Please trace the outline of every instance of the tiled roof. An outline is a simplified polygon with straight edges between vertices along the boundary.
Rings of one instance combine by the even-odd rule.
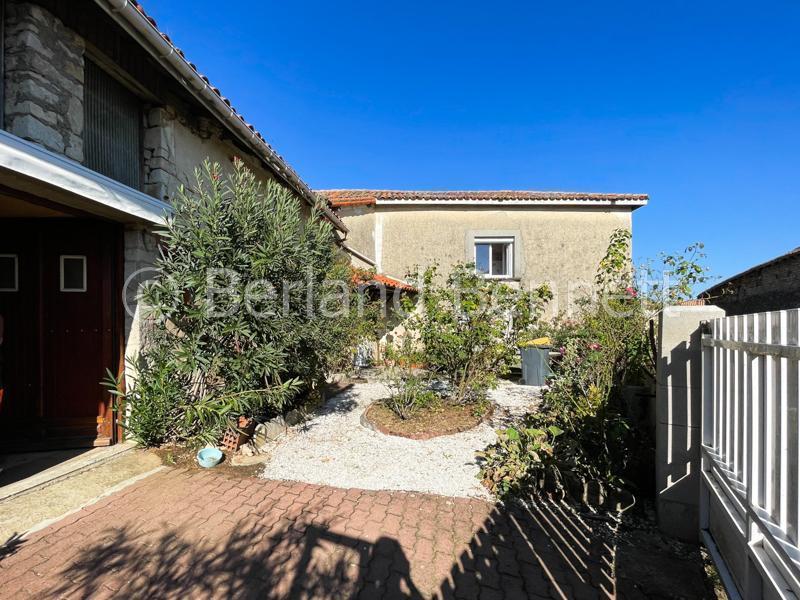
[[[432,203],[468,203],[479,202],[502,203],[564,203],[601,204],[605,205],[617,203],[637,206],[646,204],[649,198],[647,194],[585,193],[579,192],[559,192],[516,190],[478,191],[427,191],[393,190],[339,189],[318,190],[318,193],[325,197],[334,208],[350,206],[373,205],[385,202]]]
[[[353,280],[356,285],[375,283],[382,284],[390,289],[397,289],[410,292],[417,291],[415,287],[401,280],[379,273],[374,273],[365,269],[353,268]]]
[[[713,285],[699,295],[699,298],[709,297],[719,293],[728,285],[748,275],[772,266],[783,261],[800,256],[800,246],[789,252],[749,268],[739,273],[727,278],[720,282]]]
[[[147,13],[141,3],[136,0],[131,0],[130,5],[135,8],[135,12],[147,22],[156,34],[162,38],[170,48],[169,53],[160,55],[160,59],[169,58],[169,54],[173,54],[179,57],[218,99],[228,107],[225,111],[226,120],[248,128],[253,143],[259,148],[261,156],[279,176],[283,178],[304,200],[313,205],[317,200],[316,195],[285,160],[282,156],[278,154],[266,140],[232,105],[231,101],[200,72],[195,64],[189,61],[182,50],[175,45],[167,34],[160,30],[155,19]],[[322,207],[326,215],[342,232],[348,230],[338,217],[326,207]],[[114,8],[111,12],[130,20],[129,13]],[[181,81],[190,91],[197,92],[196,84]],[[108,0],[104,0],[101,4],[109,4]]]

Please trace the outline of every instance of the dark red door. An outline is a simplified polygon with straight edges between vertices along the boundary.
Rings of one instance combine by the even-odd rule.
[[[0,310],[4,323],[4,339],[1,347],[3,399],[0,408],[0,429],[6,442],[30,447],[79,446],[104,445],[113,442],[113,425],[109,393],[100,385],[106,369],[115,370],[117,365],[117,303],[116,284],[119,229],[108,223],[73,219],[0,221],[0,274],[10,272],[9,256],[17,261],[18,285],[3,288],[0,280],[0,294]]]

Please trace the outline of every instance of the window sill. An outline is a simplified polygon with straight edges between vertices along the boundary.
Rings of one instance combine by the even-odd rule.
[[[522,277],[508,276],[502,276],[482,275],[483,280],[484,279],[503,282],[505,281],[514,282],[520,282]]]

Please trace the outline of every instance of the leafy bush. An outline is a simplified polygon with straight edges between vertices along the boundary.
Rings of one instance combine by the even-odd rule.
[[[484,451],[477,453],[482,462],[481,478],[484,484],[490,491],[500,496],[516,495],[529,488],[540,488],[544,486],[544,479],[547,475],[546,460],[553,456],[553,442],[564,432],[557,427],[552,425],[545,429],[529,427],[504,429],[498,431],[498,441]]]
[[[430,407],[437,402],[438,397],[430,388],[429,378],[426,374],[413,372],[409,369],[394,367],[390,371],[389,380],[390,396],[382,402],[401,419],[410,419],[418,410]]]
[[[695,284],[704,282],[706,270],[697,261],[704,257],[701,244],[692,245],[681,255],[661,255],[662,272],[676,268],[669,277],[659,277],[656,284],[636,280],[630,259],[630,231],[618,230],[612,234],[606,254],[600,262],[595,281],[598,295],[581,300],[576,318],[559,319],[545,327],[538,327],[532,335],[550,335],[561,353],[553,366],[554,374],[545,390],[539,412],[525,416],[521,429],[542,432],[554,427],[562,433],[553,437],[547,451],[523,451],[520,441],[502,438],[484,452],[486,462],[482,469],[482,479],[492,490],[501,495],[537,490],[544,481],[560,483],[563,472],[624,487],[634,486],[628,477],[652,452],[647,433],[629,421],[622,398],[623,386],[655,382],[655,340],[652,320],[665,305],[684,299]],[[643,270],[652,282],[658,270],[648,264]],[[542,440],[540,436],[527,442],[529,446]]]
[[[344,348],[352,342],[352,312],[336,310],[353,290],[328,289],[327,280],[351,281],[346,258],[335,248],[332,227],[315,208],[307,218],[297,197],[273,180],[264,186],[237,160],[233,173],[224,178],[219,165],[207,163],[197,175],[192,191],[181,189],[174,201],[174,212],[161,233],[164,247],[156,264],[159,276],[143,289],[143,302],[150,324],[143,351],[136,365],[136,389],[126,396],[130,412],[127,426],[134,437],[148,445],[167,440],[213,443],[238,416],[271,415],[286,409],[301,391],[313,388],[340,358]]]
[[[388,364],[386,371],[386,382],[391,394],[382,402],[400,418],[405,420],[412,417],[417,411],[434,405],[439,398],[431,388],[431,378],[428,372],[418,367],[422,357],[418,343],[406,336],[395,344],[387,347],[386,352],[386,360]]]
[[[444,281],[439,277],[435,265],[417,275],[421,290],[418,309],[409,319],[407,329],[421,344],[424,364],[432,371],[444,377],[449,386],[449,400],[460,404],[479,401],[494,383],[497,375],[505,373],[517,357],[516,343],[521,332],[530,327],[540,316],[545,302],[552,297],[546,285],[532,292],[516,290],[501,282],[485,278],[475,272],[474,265],[458,263]]]
[[[165,349],[156,347],[142,355],[137,363],[136,380],[127,394],[123,393],[123,384],[109,371],[103,383],[115,397],[114,410],[120,424],[143,446],[159,446],[168,441],[172,436],[175,420],[178,416],[183,399],[183,390],[180,379],[169,367],[169,360],[161,354]],[[124,404],[117,401],[124,399]],[[120,415],[121,410],[126,411]]]

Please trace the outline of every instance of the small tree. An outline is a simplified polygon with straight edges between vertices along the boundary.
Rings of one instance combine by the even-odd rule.
[[[418,309],[409,319],[408,330],[421,342],[426,367],[443,375],[449,384],[451,400],[458,403],[480,400],[499,374],[507,372],[510,364],[516,357],[519,334],[530,327],[540,316],[545,302],[553,297],[546,285],[534,291],[515,290],[501,282],[485,278],[477,274],[472,264],[459,263],[455,265],[446,280],[442,281],[435,265],[417,275],[421,290]]]
[[[352,291],[347,264],[335,247],[332,228],[315,207],[306,218],[299,200],[288,190],[274,181],[263,185],[237,160],[232,175],[223,178],[219,164],[206,164],[197,174],[193,191],[181,189],[174,201],[174,212],[161,233],[164,247],[156,264],[159,276],[147,285],[142,295],[151,323],[140,363],[140,376],[152,379],[140,382],[130,399],[136,402],[130,422],[133,435],[151,445],[172,439],[214,443],[234,417],[279,413],[301,390],[312,388],[326,373],[351,339],[352,314],[346,304]],[[155,421],[159,426],[157,432],[143,431],[140,424],[152,428]],[[156,419],[148,418],[148,411],[156,413]]]

